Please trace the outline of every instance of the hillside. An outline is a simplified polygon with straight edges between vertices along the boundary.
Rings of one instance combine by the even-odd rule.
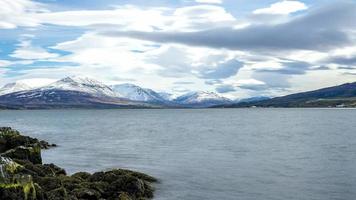
[[[255,102],[244,102],[222,106],[225,107],[254,107],[252,106],[261,107],[356,107],[356,82],[353,83],[347,83],[342,85],[320,89],[312,91],[305,92],[293,94],[285,96],[273,98],[268,100],[264,100]]]

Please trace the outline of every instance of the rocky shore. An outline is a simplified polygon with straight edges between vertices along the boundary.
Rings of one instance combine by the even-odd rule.
[[[16,130],[3,126],[0,130],[0,199],[13,200],[109,200],[137,200],[152,199],[154,190],[151,184],[157,181],[155,178],[142,173],[121,169],[116,169],[108,171],[98,172],[92,174],[85,172],[79,172],[72,175],[67,175],[65,170],[53,164],[42,164],[41,149],[46,149],[57,146],[41,140],[22,135]]]

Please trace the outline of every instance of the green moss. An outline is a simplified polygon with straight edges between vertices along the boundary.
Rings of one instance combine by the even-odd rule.
[[[5,167],[6,172],[13,174],[17,172],[19,169],[23,168],[23,166],[15,162],[12,162],[8,163]]]
[[[41,152],[41,147],[38,145],[36,145],[34,146],[30,148],[29,147],[29,151],[33,154],[40,154]]]
[[[8,127],[1,127],[0,130],[0,137],[4,138],[5,137],[10,137],[19,136],[20,134],[19,132]]]
[[[31,196],[32,194],[32,199],[36,199],[36,190],[32,180],[31,181],[23,185],[22,185],[25,198],[25,200],[27,200],[30,194]]]
[[[10,189],[11,188],[17,188],[21,187],[21,184],[15,183],[7,183],[9,184],[5,183],[1,183],[0,186],[0,188]]]

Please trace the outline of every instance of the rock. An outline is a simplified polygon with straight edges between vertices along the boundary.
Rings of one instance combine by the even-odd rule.
[[[2,156],[7,157],[14,159],[27,160],[35,164],[42,164],[41,151],[40,146],[27,147],[23,146],[19,146],[5,152],[1,154]]]
[[[48,149],[53,147],[57,147],[57,145],[55,144],[51,144],[45,141],[41,140],[40,142],[39,140],[39,143],[42,149]]]
[[[49,142],[43,141],[39,141],[38,139],[29,137],[30,136],[24,136],[22,135],[17,131],[8,127],[0,127],[0,153],[2,153],[6,151],[20,146],[29,147],[35,147],[39,146],[42,149],[47,149],[52,147],[56,147],[58,145],[52,144],[47,143]]]
[[[91,174],[86,172],[78,172],[72,175],[73,178],[79,178],[83,180],[84,182],[84,180],[88,180],[91,176]]]
[[[78,188],[74,190],[73,191],[74,196],[75,196],[80,199],[93,200],[98,200],[100,197],[101,196],[99,192],[95,190],[86,188]]]
[[[128,170],[118,169],[91,174],[86,172],[80,172],[76,173],[71,176],[67,176],[65,170],[53,164],[42,164],[41,149],[46,149],[53,146],[44,141],[40,141],[34,138],[23,136],[17,131],[10,128],[0,128],[0,199],[13,200],[94,200],[140,200],[152,198],[154,189],[150,184],[157,181],[155,178],[142,173]]]

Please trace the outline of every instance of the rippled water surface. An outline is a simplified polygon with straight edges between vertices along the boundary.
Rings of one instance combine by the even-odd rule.
[[[117,167],[133,169],[148,173],[160,179],[161,183],[157,185],[156,199],[189,200],[214,200],[218,199],[235,200],[263,200],[267,199],[280,200],[327,200],[332,199],[345,200],[356,199],[356,110],[348,109],[216,109],[174,110],[57,110],[25,111],[0,111],[0,126],[11,126],[20,130],[25,134],[44,139],[60,146],[43,152],[44,161],[48,163],[52,162],[64,167],[70,174],[79,171],[95,171]]]

